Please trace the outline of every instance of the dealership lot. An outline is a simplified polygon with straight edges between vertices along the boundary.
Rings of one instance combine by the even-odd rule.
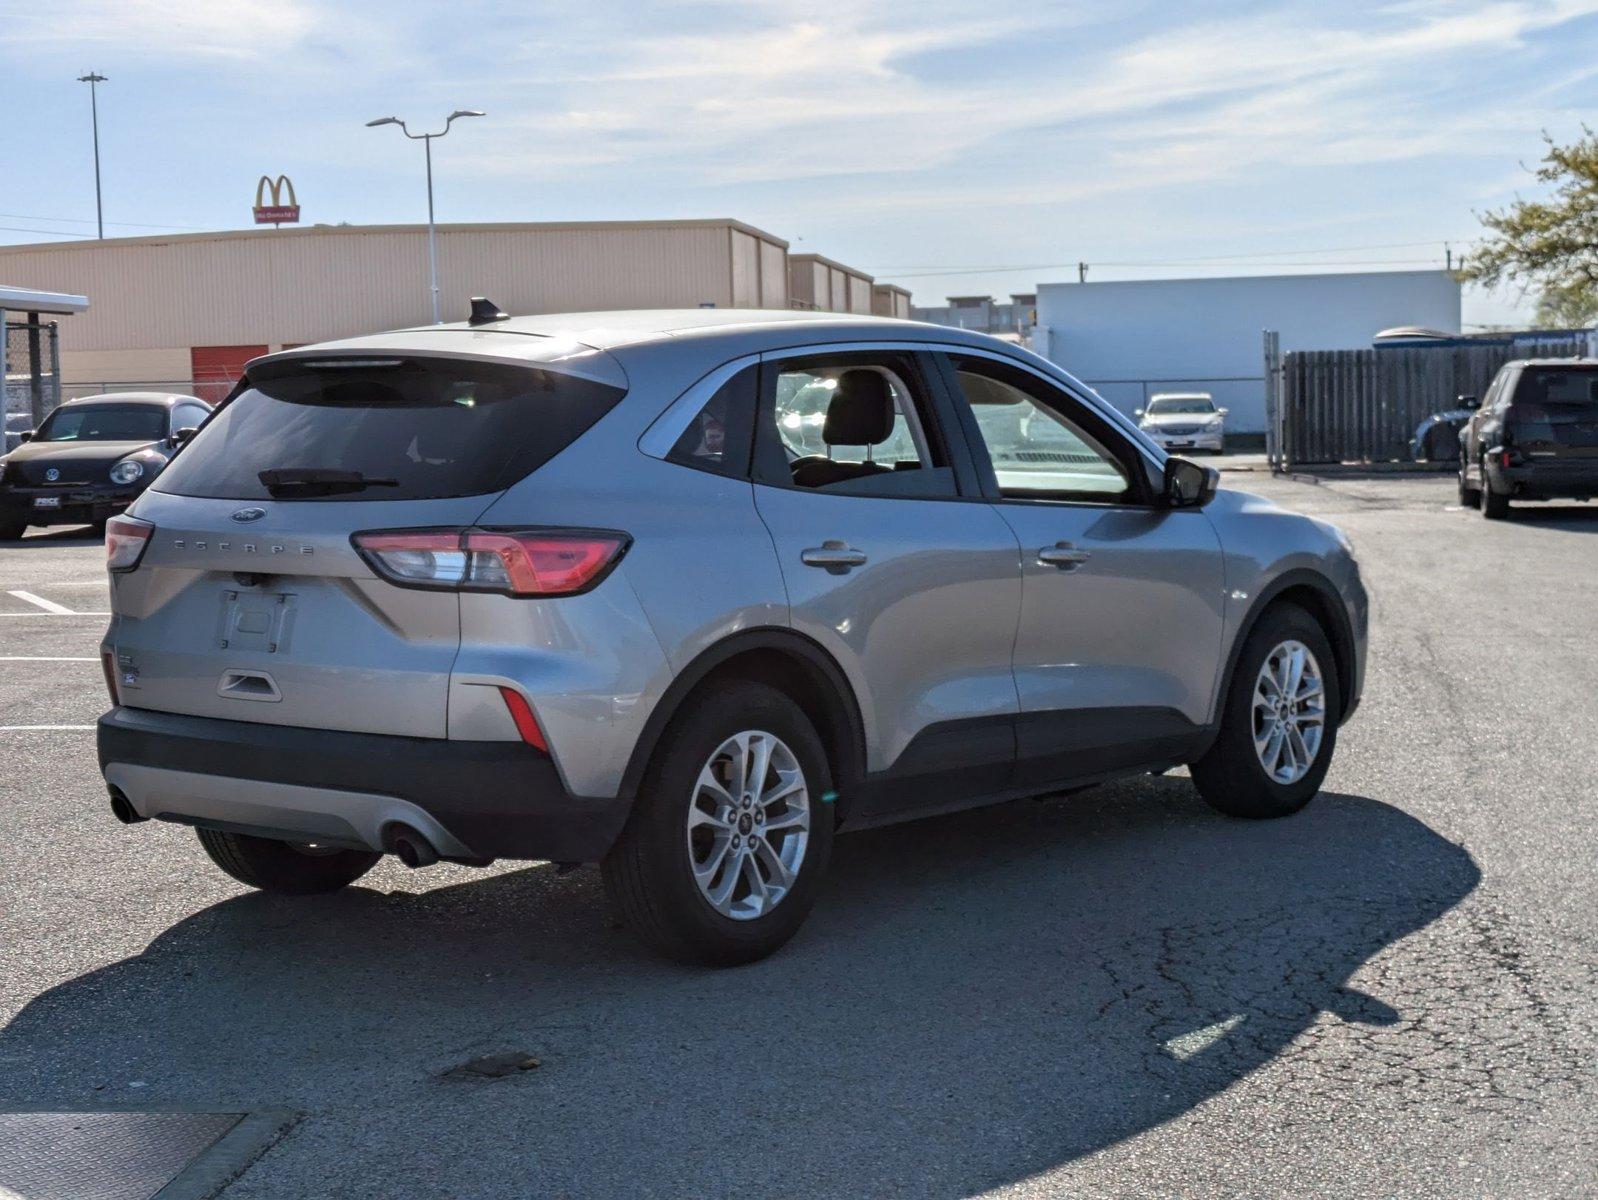
[[[224,1193],[230,1200],[284,1196],[975,1195],[1571,1196],[1591,1189],[1594,1074],[1598,735],[1598,506],[1528,505],[1503,524],[1457,509],[1450,476],[1347,478],[1311,483],[1232,471],[1225,481],[1343,525],[1357,546],[1373,598],[1371,669],[1363,708],[1345,732],[1323,796],[1297,818],[1255,825],[1213,816],[1178,774],[867,833],[839,842],[828,891],[797,941],[770,961],[713,974],[665,966],[608,923],[596,872],[520,864],[408,872],[391,858],[344,895],[299,901],[249,894],[214,869],[185,828],[114,823],[94,762],[92,723],[106,705],[96,651],[107,605],[98,544],[68,533],[35,534],[0,556],[0,1110],[292,1110],[299,1121]],[[515,1050],[540,1064],[500,1079],[449,1074],[465,1060]]]

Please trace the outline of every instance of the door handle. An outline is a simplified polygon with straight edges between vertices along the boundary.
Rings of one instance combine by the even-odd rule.
[[[805,565],[823,568],[831,574],[845,574],[855,567],[863,565],[867,560],[867,555],[839,540],[827,540],[819,547],[805,549],[800,553],[801,560]]]
[[[1040,563],[1057,567],[1062,570],[1073,570],[1091,558],[1091,552],[1076,548],[1070,542],[1062,541],[1053,546],[1043,548],[1038,551],[1037,558]]]

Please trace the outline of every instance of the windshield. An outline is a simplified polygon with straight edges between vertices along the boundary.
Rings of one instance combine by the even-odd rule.
[[[449,358],[395,358],[345,367],[289,361],[252,372],[250,386],[218,410],[160,477],[159,490],[184,495],[233,499],[304,498],[347,500],[423,499],[488,494],[510,486],[570,444],[621,399],[623,389],[543,369]]]
[[[1208,397],[1156,397],[1150,401],[1147,412],[1152,415],[1185,414],[1209,414],[1215,411],[1213,401]]]
[[[166,411],[165,407],[89,405],[81,407],[60,408],[51,413],[41,426],[34,440],[39,442],[136,441],[145,442],[158,440],[166,436]]]

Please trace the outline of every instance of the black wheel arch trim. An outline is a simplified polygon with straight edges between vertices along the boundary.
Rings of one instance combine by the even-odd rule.
[[[1290,590],[1308,586],[1321,597],[1331,617],[1331,627],[1325,631],[1332,646],[1338,677],[1340,710],[1338,723],[1342,724],[1353,712],[1358,692],[1358,658],[1354,633],[1345,602],[1334,584],[1324,575],[1308,568],[1293,568],[1274,578],[1255,597],[1241,622],[1227,654],[1224,673],[1216,696],[1211,730],[1218,736],[1221,722],[1221,713],[1232,684],[1244,643],[1268,608]]]
[[[620,791],[623,796],[636,797],[663,735],[694,691],[720,668],[744,655],[761,652],[778,653],[794,660],[830,694],[829,728],[818,728],[817,733],[839,759],[832,764],[838,793],[838,823],[846,821],[851,799],[865,776],[865,742],[863,720],[856,695],[841,667],[824,647],[809,637],[790,628],[773,626],[739,631],[704,650],[676,675],[647,719],[624,772]]]

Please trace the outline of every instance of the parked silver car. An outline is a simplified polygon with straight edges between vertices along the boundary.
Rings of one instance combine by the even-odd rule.
[[[692,310],[486,319],[306,347],[254,360],[236,392],[107,534],[114,616],[102,646],[114,707],[99,722],[99,756],[118,817],[191,823],[216,864],[244,883],[285,893],[326,891],[351,883],[389,851],[411,866],[508,858],[600,863],[615,908],[648,943],[681,960],[727,964],[765,956],[792,935],[816,899],[835,833],[1190,763],[1198,790],[1220,811],[1252,818],[1292,813],[1316,793],[1364,679],[1367,603],[1353,555],[1339,531],[1245,494],[1217,491],[1214,471],[1163,454],[1128,421],[1051,364],[1004,342],[946,327],[824,314]]]
[[[1137,409],[1134,415],[1139,418],[1139,428],[1165,450],[1205,450],[1219,455],[1225,448],[1225,419],[1228,409],[1216,407],[1210,393],[1162,393],[1151,396],[1146,407]]]

